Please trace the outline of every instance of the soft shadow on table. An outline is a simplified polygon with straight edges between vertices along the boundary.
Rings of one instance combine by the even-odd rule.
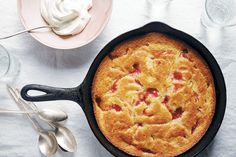
[[[231,33],[236,31],[236,27],[216,28],[208,27],[201,25],[199,32],[199,37],[198,37],[202,43],[206,46],[216,59],[221,68],[221,69],[224,73],[224,69],[228,67],[231,63],[235,62],[235,53],[231,53],[233,52],[231,51],[235,49],[235,46],[234,33]]]
[[[158,21],[163,22],[167,20],[168,19],[168,15],[169,11],[168,11],[170,7],[171,3],[172,0],[146,0],[145,6],[147,11],[146,18],[151,19],[153,21]]]
[[[199,37],[203,42],[204,45],[210,50],[213,55],[215,55],[223,57],[227,57],[233,48],[234,47],[233,45],[235,44],[230,45],[229,43],[231,43],[234,41],[232,37],[233,37],[233,33],[236,29],[233,27],[217,28],[208,26],[204,26],[201,22],[201,26],[199,32]]]
[[[75,153],[65,152],[64,152],[60,149],[58,149],[58,153],[57,151],[56,156],[61,157],[74,157],[77,155]],[[40,156],[42,157],[46,157],[44,155],[40,153]]]
[[[224,31],[224,29],[218,28],[214,28],[208,27],[204,25],[201,22],[200,27],[199,33],[200,37],[201,38],[203,39],[205,44],[208,44],[205,46],[207,46],[212,49],[216,48],[217,46],[221,45],[222,41],[222,35]]]
[[[214,147],[215,140],[214,140],[208,145],[209,146],[198,155],[195,157],[205,157],[212,156],[212,153],[215,148]]]
[[[58,149],[58,153],[57,151],[58,156],[62,157],[66,157],[64,156],[69,157],[74,157],[77,155],[75,153],[67,152],[65,152],[60,149]],[[43,157],[42,154],[41,156]]]
[[[82,139],[77,142],[81,142],[83,138],[83,140],[85,142],[79,144],[82,144],[85,148],[89,148],[90,152],[89,152],[88,156],[105,157],[112,157],[111,153],[106,150],[98,140],[94,134],[93,133],[90,127],[87,125],[88,126],[81,128],[77,128],[79,129],[74,131],[77,132],[81,133],[80,134],[78,138],[79,139]],[[78,144],[78,151],[81,151],[81,146],[80,148]]]

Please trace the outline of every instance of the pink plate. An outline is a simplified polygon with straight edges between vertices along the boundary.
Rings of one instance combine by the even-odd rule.
[[[108,21],[112,11],[112,0],[93,0],[93,6],[90,10],[91,18],[89,22],[83,31],[79,34],[72,36],[59,36],[54,33],[49,29],[43,29],[43,30],[32,33],[30,33],[35,39],[47,46],[58,49],[71,49],[80,47],[87,44],[96,38],[102,31],[106,25]],[[40,11],[40,0],[18,0],[18,12],[20,16],[20,18],[23,24],[26,29],[46,25],[46,23],[41,16]]]

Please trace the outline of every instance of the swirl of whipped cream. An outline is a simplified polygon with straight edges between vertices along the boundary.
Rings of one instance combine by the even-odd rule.
[[[92,6],[92,0],[41,0],[41,9],[40,7],[41,14],[44,19],[49,25],[54,26],[53,30],[56,34],[61,35],[74,35],[80,33],[85,27],[89,21],[91,17],[91,16],[88,11]]]

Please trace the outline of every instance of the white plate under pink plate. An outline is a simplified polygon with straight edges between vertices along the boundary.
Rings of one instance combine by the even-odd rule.
[[[93,6],[90,10],[89,13],[91,14],[91,18],[89,22],[85,28],[82,32],[76,35],[72,36],[61,36],[57,35],[54,33],[49,29],[45,29],[43,30],[30,33],[35,39],[47,46],[58,49],[71,49],[80,47],[87,44],[96,38],[102,31],[106,25],[110,17],[112,10],[112,0],[93,0]],[[46,23],[41,16],[40,9],[40,0],[18,0],[18,12],[23,25],[26,29],[41,26],[47,25]]]

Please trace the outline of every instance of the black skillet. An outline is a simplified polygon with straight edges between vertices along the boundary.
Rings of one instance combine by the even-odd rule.
[[[78,87],[72,88],[58,88],[39,85],[27,85],[21,90],[21,94],[24,99],[28,101],[40,101],[63,100],[70,100],[75,102],[79,104],[83,110],[86,116],[90,126],[93,132],[97,138],[106,149],[114,155],[120,157],[126,157],[131,156],[126,153],[120,150],[110,143],[105,137],[100,130],[97,124],[94,114],[92,101],[91,94],[91,88],[94,76],[97,69],[103,58],[111,52],[115,46],[128,39],[138,36],[146,34],[152,32],[159,32],[173,37],[181,40],[185,42],[196,50],[204,59],[208,65],[211,71],[214,78],[214,82],[216,91],[216,108],[212,123],[207,131],[200,141],[190,149],[184,153],[178,156],[184,157],[188,157],[195,156],[203,150],[212,141],[218,130],[222,122],[224,116],[226,105],[226,89],[224,79],[220,68],[218,64],[215,59],[206,47],[197,40],[191,36],[181,31],[175,29],[163,23],[157,22],[152,22],[140,28],[130,31],[119,36],[110,42],[102,49],[93,62],[83,82]],[[45,92],[45,94],[37,96],[31,96],[26,92],[33,90]]]

